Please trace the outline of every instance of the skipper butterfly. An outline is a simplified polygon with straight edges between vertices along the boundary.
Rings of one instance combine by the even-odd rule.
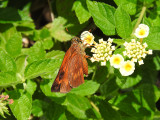
[[[62,63],[57,76],[56,77],[55,81],[54,81],[52,86],[51,89],[52,92],[57,92],[66,93],[70,91],[73,88],[77,87],[83,83],[84,83],[84,78],[83,74],[88,75],[88,66],[87,59],[86,61],[87,56],[85,52],[85,45],[81,42],[80,38],[76,37],[75,36],[72,40],[72,42],[71,46],[68,50],[65,55]]]

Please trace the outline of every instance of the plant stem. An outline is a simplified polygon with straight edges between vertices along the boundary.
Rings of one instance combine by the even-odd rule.
[[[54,16],[52,10],[52,6],[50,0],[48,0],[48,3],[51,14],[50,13],[51,17],[52,23],[54,19]]]
[[[140,42],[142,45],[143,39],[143,38],[140,38]]]
[[[91,100],[90,102],[91,104],[95,110],[99,113],[99,109]]]
[[[137,28],[141,21],[143,17],[146,10],[146,6],[143,6],[139,17],[136,23],[132,32],[132,36],[134,33],[136,28]]]

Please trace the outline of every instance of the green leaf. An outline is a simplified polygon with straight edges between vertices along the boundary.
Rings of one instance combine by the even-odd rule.
[[[115,79],[116,81],[115,77],[111,76],[113,77],[107,78],[109,79],[105,81],[104,84],[103,83],[100,87],[101,94],[102,93],[105,97],[112,96],[119,90],[119,86],[117,85]]]
[[[51,34],[52,37],[57,40],[62,41],[69,41],[73,36],[67,33],[67,31],[65,29],[65,24],[67,23],[67,19],[66,19],[62,17],[59,17],[55,19],[51,26],[52,26],[50,30]]]
[[[44,108],[45,112],[44,110],[45,114],[44,115],[47,119],[48,120],[66,120],[65,111],[65,107],[60,105],[53,102],[49,103],[51,104],[47,103],[49,104]]]
[[[123,38],[126,38],[130,36],[132,31],[132,26],[130,17],[127,12],[120,7],[118,7],[115,13],[115,17],[116,29],[119,36]]]
[[[40,31],[40,38],[43,39],[50,37],[50,33],[48,29],[44,28]]]
[[[98,89],[100,85],[100,84],[97,83],[93,81],[85,81],[85,83],[76,88],[74,88],[69,92],[72,93],[83,96],[94,94]]]
[[[102,67],[98,66],[97,67],[97,68],[94,74],[94,76],[93,80],[97,82],[98,83],[102,83],[107,80],[107,78],[108,70],[106,66],[100,66]]]
[[[114,2],[118,5],[116,6],[120,6],[127,12],[131,15],[134,15],[136,13],[137,5],[137,0],[114,0]]]
[[[67,100],[65,104],[67,106],[67,110],[70,112],[76,117],[80,119],[86,119],[87,117],[87,112],[86,114],[87,110],[88,110],[92,107],[91,106],[87,98],[72,94],[67,94]]]
[[[143,40],[145,42],[148,44],[148,48],[151,49],[156,50],[160,50],[160,39],[159,41],[160,35],[160,27],[156,28],[151,28],[151,32],[150,32],[148,37]]]
[[[57,59],[63,59],[63,58],[65,54],[63,51],[55,50],[51,50],[53,51],[49,52],[46,54],[46,58]]]
[[[115,8],[104,3],[92,1],[87,0],[87,6],[89,10],[89,11],[91,14],[95,23],[102,31],[105,35],[115,35],[115,25],[114,16]]]
[[[73,10],[73,2],[74,4],[75,0],[63,0],[63,2],[62,2],[58,0],[56,2],[56,9],[59,16],[62,16],[55,19],[54,20],[53,25],[52,23],[52,28],[50,28],[54,31],[51,31],[51,34],[54,34],[54,36],[51,36],[58,40],[61,41],[69,41],[73,36],[77,35],[84,30],[84,29],[88,24],[88,22],[82,23],[84,24],[79,24],[79,22],[76,16],[74,11]]]
[[[22,55],[16,58],[17,74],[18,73],[19,73],[23,76],[24,76],[25,66],[26,68],[27,60],[26,62],[27,56],[26,55]]]
[[[16,69],[16,64],[12,58],[4,51],[1,49],[0,50],[0,67],[1,65],[0,70],[5,72],[8,71],[14,71],[15,73]]]
[[[30,62],[28,63],[30,63],[34,61],[40,60],[45,58],[45,51],[43,46],[41,42],[36,42],[34,45],[34,46],[29,49],[29,54],[28,52],[29,56],[27,60]]]
[[[123,45],[125,41],[126,40],[120,39],[115,39],[114,38],[113,43],[116,43],[118,45]]]
[[[0,8],[0,23],[13,23],[23,21],[31,21],[31,17],[30,19],[28,15],[24,15],[23,12],[16,10],[17,9],[6,7],[8,8]]]
[[[32,96],[35,91],[37,86],[36,82],[35,82],[32,80],[27,80],[26,88],[25,88],[27,92],[29,92]]]
[[[120,115],[117,111],[113,109],[111,105],[107,102],[103,101],[100,101],[100,104],[98,105],[99,109],[100,112],[103,118],[103,119],[108,120],[121,120],[121,116]]]
[[[56,92],[51,92],[51,87],[53,83],[55,78],[56,78],[58,71],[58,69],[53,72],[53,77],[52,75],[53,79],[52,80],[46,79],[45,79],[40,83],[40,87],[43,93],[47,96],[54,99],[52,99],[52,100],[58,103],[62,104],[64,102],[65,98],[65,95],[67,94]]]
[[[134,73],[130,76],[124,77],[120,75],[119,71],[117,70],[115,70],[116,76],[117,74],[116,82],[118,86],[122,89],[125,89],[133,86],[140,82],[142,80],[142,76],[138,73],[141,72],[137,69],[139,68],[135,68],[138,70],[134,71]],[[136,67],[138,67],[137,65]]]
[[[154,111],[155,109],[155,104],[156,100],[155,97],[156,99],[155,94],[154,87],[150,84],[144,84],[139,87],[139,88],[142,93],[144,101],[146,101],[147,105],[144,106],[147,107],[148,106],[150,110]]]
[[[22,37],[20,33],[15,33],[12,35],[11,36],[7,41],[6,46],[6,50],[10,55],[14,57],[18,56],[21,52],[22,46]]]
[[[91,16],[89,12],[88,11],[87,5],[86,4],[86,0],[78,0],[74,2],[73,9],[75,10],[76,16],[77,16],[80,23],[81,24],[87,21]]]
[[[21,82],[21,80],[17,78],[19,77],[16,76],[16,73],[12,72],[0,72],[0,85],[1,87],[5,87],[17,84]]]
[[[139,89],[133,90],[133,92],[129,92],[125,94],[120,95],[115,99],[114,100],[114,106],[116,106],[119,110],[121,112],[126,113],[121,115],[125,117],[130,116],[131,118],[133,117],[135,119],[142,119],[144,116],[148,118],[151,114],[151,112],[150,111],[146,109],[146,105],[144,101],[143,102],[143,98],[140,90]]]
[[[44,49],[48,50],[52,48],[54,44],[52,38],[50,37],[51,38],[44,39],[42,45],[43,43]]]
[[[25,91],[18,89],[20,90],[8,91],[8,93],[11,99],[15,100],[14,101],[13,103],[9,105],[10,108],[13,114],[16,118],[18,120],[27,120],[29,117],[31,113],[32,105],[32,97],[30,93],[26,92],[23,92]]]
[[[39,76],[50,72],[50,71],[54,71],[58,68],[59,68],[60,65],[62,61],[60,58],[60,60],[56,59],[43,59],[45,60],[41,60],[33,62],[30,64],[28,64],[25,70],[25,78],[27,79],[34,78]]]
[[[44,114],[43,111],[43,101],[41,100],[35,99],[32,103],[32,113],[34,116],[39,117],[43,115]]]

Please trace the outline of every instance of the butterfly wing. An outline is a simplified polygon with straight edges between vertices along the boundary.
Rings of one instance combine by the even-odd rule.
[[[71,88],[68,82],[68,76],[67,72],[68,70],[68,66],[70,63],[70,61],[72,53],[71,49],[72,45],[68,50],[65,55],[62,63],[57,76],[56,77],[56,78],[52,86],[51,91],[54,92],[60,92],[60,88],[63,88],[63,91],[70,91]]]
[[[82,56],[83,61],[82,59],[83,67],[83,73],[88,76],[88,64],[86,59],[85,56]]]
[[[77,42],[76,44],[72,44],[70,48],[68,50],[65,55],[61,66],[57,76],[52,86],[51,91],[54,92],[59,92],[64,93],[68,92],[73,88],[78,86],[83,83],[84,83],[84,79],[83,74],[89,75],[88,74],[88,65],[86,59],[83,54],[81,50],[80,46]]]
[[[83,73],[84,75],[83,70],[82,56],[78,53],[79,54],[75,54],[71,61],[72,63],[71,65],[70,63],[70,68],[71,68],[73,69],[69,69],[69,75],[70,73],[69,78],[69,83],[72,88],[76,87],[85,82],[84,81]]]

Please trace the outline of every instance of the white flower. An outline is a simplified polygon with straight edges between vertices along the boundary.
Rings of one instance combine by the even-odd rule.
[[[137,59],[136,58],[132,58],[132,60],[130,61],[137,62]]]
[[[102,62],[101,61],[101,66],[106,66],[106,61]]]
[[[109,37],[108,42],[112,43],[113,41],[114,40],[110,38]]]
[[[111,66],[113,66],[115,68],[119,68],[122,64],[124,61],[124,59],[122,55],[118,54],[114,55],[112,55],[111,59],[110,57],[110,62]]]
[[[95,62],[96,60],[92,57],[90,58],[91,62]]]
[[[138,61],[139,65],[140,65],[144,64],[143,60],[140,60]]]
[[[88,31],[84,31],[81,35],[80,37],[83,42],[83,44],[87,45],[88,46],[92,45],[94,41],[94,37],[93,34]]]
[[[149,27],[148,26],[144,24],[140,24],[136,30],[135,31],[135,36],[138,38],[144,38],[148,36],[149,32]]]
[[[153,54],[152,51],[153,50],[148,50],[148,54],[151,54],[149,55]]]
[[[120,72],[122,75],[123,76],[127,76],[131,75],[134,71],[135,70],[135,66],[134,62],[128,60],[128,61],[123,62],[123,63],[120,68]]]
[[[146,42],[143,44],[144,48],[148,47],[148,46]]]

